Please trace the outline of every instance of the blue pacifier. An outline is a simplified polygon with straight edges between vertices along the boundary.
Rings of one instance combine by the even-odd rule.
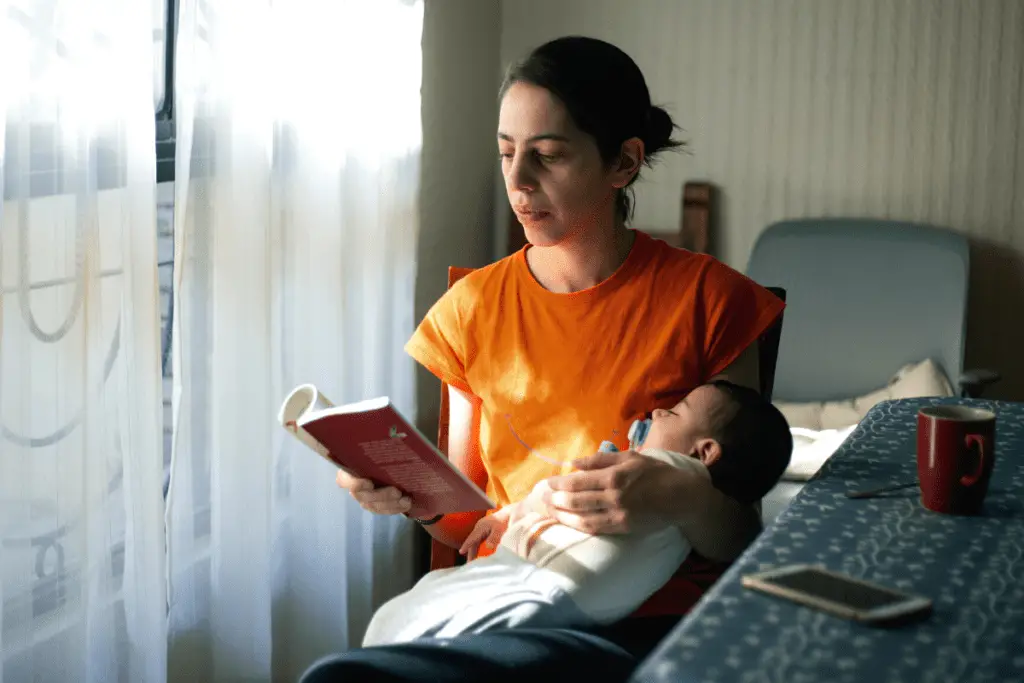
[[[638,419],[633,422],[628,432],[628,438],[630,445],[630,449],[635,450],[641,447],[649,431],[651,424],[651,419]],[[613,442],[605,440],[601,443],[599,451],[604,452],[616,452],[619,450]]]
[[[628,433],[628,437],[631,449],[635,450],[640,448],[645,440],[649,432],[651,426],[652,420],[648,418],[635,420],[631,426]]]

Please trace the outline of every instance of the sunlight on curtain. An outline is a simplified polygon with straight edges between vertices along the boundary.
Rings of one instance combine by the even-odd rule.
[[[405,0],[181,0],[176,65],[177,149],[175,199],[174,436],[168,517],[171,680],[272,680],[291,681],[318,656],[357,645],[375,606],[412,583],[412,527],[405,519],[372,518],[334,485],[334,469],[295,443],[273,420],[280,403],[294,384],[314,381],[337,403],[388,394],[399,406],[413,414],[413,366],[401,348],[412,331],[420,135],[420,98],[422,3]]]
[[[156,280],[152,4],[133,0],[12,0],[0,3],[0,178],[2,193],[0,217],[0,682],[38,681],[155,683],[165,680],[166,642],[161,476],[159,341]]]

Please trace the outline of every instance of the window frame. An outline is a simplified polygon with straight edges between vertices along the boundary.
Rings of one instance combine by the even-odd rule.
[[[164,100],[161,108],[156,114],[156,179],[158,183],[174,181],[174,168],[176,131],[174,115],[175,93],[174,87],[176,30],[178,15],[178,0],[166,0],[166,12],[164,54]]]

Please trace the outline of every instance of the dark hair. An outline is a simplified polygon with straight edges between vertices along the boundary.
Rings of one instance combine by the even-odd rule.
[[[782,413],[755,390],[723,380],[709,383],[728,396],[728,406],[713,422],[709,436],[718,442],[722,450],[721,456],[708,467],[714,487],[741,503],[752,503],[759,500],[775,486],[789,464],[793,447],[792,437],[788,423]]]
[[[576,126],[594,138],[603,161],[609,164],[620,156],[622,143],[634,136],[644,142],[644,163],[649,166],[660,151],[680,147],[684,144],[671,138],[676,126],[665,109],[652,105],[649,92],[642,73],[634,61],[623,51],[610,43],[589,37],[569,36],[550,41],[533,50],[525,59],[509,67],[499,92],[499,98],[503,98],[512,85],[523,82],[546,89],[563,103]],[[622,220],[631,218],[634,203],[631,185],[640,176],[637,172],[626,187],[620,190],[616,199],[616,208]]]

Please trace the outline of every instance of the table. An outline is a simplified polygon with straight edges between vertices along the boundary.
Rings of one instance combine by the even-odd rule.
[[[1024,403],[961,399],[908,399],[884,402],[873,408],[844,445],[639,668],[631,680],[639,682],[713,681],[759,683],[799,683],[817,681],[889,683],[928,682],[1024,681]],[[851,500],[842,495],[848,491],[869,489],[916,479],[916,413],[921,406],[946,403],[966,404],[996,411],[996,460],[984,513],[974,518],[935,514],[921,507],[917,488],[873,499]],[[935,610],[929,620],[897,628],[880,628],[858,624],[741,587],[741,574],[794,563],[816,564],[932,598]]]

